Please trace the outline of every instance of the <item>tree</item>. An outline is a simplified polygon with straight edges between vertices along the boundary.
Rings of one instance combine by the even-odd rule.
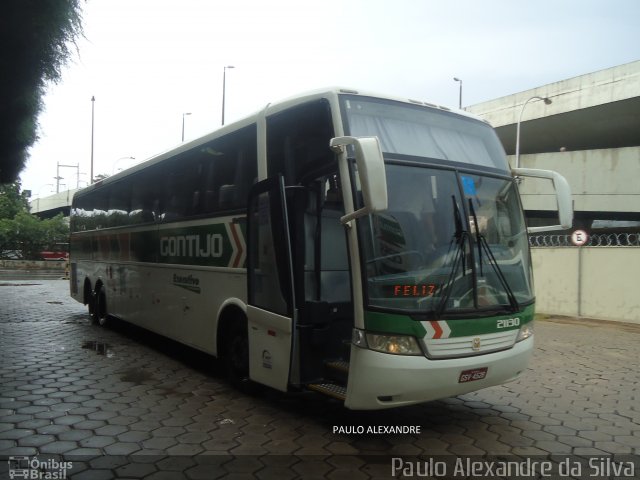
[[[17,213],[21,211],[28,211],[29,207],[27,195],[23,192],[21,192],[21,187],[19,182],[15,182],[11,184],[0,185],[0,219],[9,219],[14,218]]]
[[[16,182],[8,185],[0,185],[0,258],[12,258],[39,259],[39,252],[57,243],[67,243],[69,234],[69,227],[66,219],[60,214],[50,219],[42,220],[35,216],[30,214],[26,195],[20,191],[20,184]]]
[[[63,68],[72,56],[72,47],[75,41],[82,33],[80,0],[3,0],[0,18],[0,100],[0,184],[15,181],[26,162],[28,149],[37,139],[37,117],[42,108],[42,100],[47,82],[59,82]]]

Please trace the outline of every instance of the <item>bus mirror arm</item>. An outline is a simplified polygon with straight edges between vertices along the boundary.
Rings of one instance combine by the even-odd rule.
[[[348,212],[340,219],[343,224],[347,224],[352,220],[373,213],[386,210],[388,206],[386,175],[383,156],[377,137],[353,137],[348,136],[332,138],[330,142],[331,149],[339,155],[339,162],[347,162],[346,145],[353,145],[355,150],[356,162],[364,206],[360,209]]]
[[[529,233],[536,233],[557,230],[562,230],[571,229],[573,222],[573,217],[572,196],[571,189],[565,177],[555,171],[524,168],[516,168],[512,169],[514,176],[539,178],[551,180],[554,186],[558,209],[560,225],[532,227],[527,228]]]

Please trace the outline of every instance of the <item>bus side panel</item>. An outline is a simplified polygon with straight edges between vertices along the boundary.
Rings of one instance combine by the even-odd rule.
[[[107,302],[111,313],[121,319],[211,354],[216,354],[217,313],[224,301],[230,298],[239,298],[242,302],[246,302],[246,275],[242,269],[231,271],[208,269],[188,269],[183,266],[163,265],[147,265],[138,263],[121,265],[112,264],[108,267],[114,270],[113,278],[107,279],[108,291]]]

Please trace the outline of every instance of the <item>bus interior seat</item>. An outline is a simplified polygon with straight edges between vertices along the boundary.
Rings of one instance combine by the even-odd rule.
[[[185,199],[175,194],[170,197],[168,204],[166,208],[164,220],[176,219],[184,216],[186,204]]]
[[[305,230],[305,242],[306,248],[304,269],[306,298],[325,301],[331,303],[351,302],[351,293],[348,257],[347,253],[346,236],[340,218],[343,214],[341,209],[333,208],[326,203],[320,217],[321,242],[320,261],[320,286],[316,277],[315,266],[315,253],[316,232],[318,221],[314,207],[310,207],[305,214],[304,226]],[[317,293],[320,292],[320,299]]]
[[[217,205],[216,202],[216,198],[215,194],[213,190],[209,189],[205,191],[204,196],[204,213],[210,213],[215,211]]]
[[[237,205],[236,196],[237,190],[235,185],[228,184],[226,185],[221,185],[219,191],[219,208],[223,210],[232,208]]]
[[[190,213],[195,214],[200,212],[201,202],[201,194],[199,190],[197,190],[193,192],[191,205],[190,212]]]

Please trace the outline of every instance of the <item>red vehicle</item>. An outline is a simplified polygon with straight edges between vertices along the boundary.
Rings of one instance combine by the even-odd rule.
[[[56,244],[49,249],[39,252],[39,254],[42,260],[51,261],[69,261],[69,250],[67,242],[62,244]]]

